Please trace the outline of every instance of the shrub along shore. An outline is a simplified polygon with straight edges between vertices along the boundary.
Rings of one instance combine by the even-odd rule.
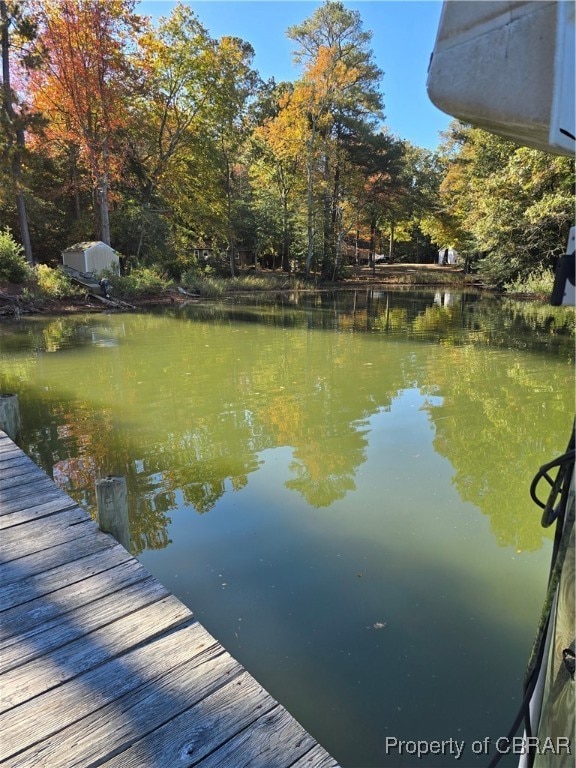
[[[351,270],[348,276],[335,282],[326,282],[280,271],[254,270],[242,271],[234,279],[209,276],[190,276],[179,284],[167,280],[153,270],[145,268],[134,270],[129,276],[108,276],[111,289],[111,302],[104,301],[99,291],[91,291],[76,284],[61,270],[39,265],[20,282],[0,278],[0,316],[18,316],[22,314],[49,314],[135,309],[178,304],[192,301],[221,299],[231,295],[251,293],[278,293],[299,291],[338,290],[381,286],[398,287],[449,287],[455,290],[482,288],[475,275],[466,275],[459,267],[428,264],[385,264],[375,268],[361,267]]]
[[[18,317],[24,314],[65,314],[75,312],[123,311],[181,304],[192,301],[224,299],[232,295],[305,291],[329,291],[373,287],[435,288],[490,291],[493,287],[474,274],[465,274],[462,267],[433,264],[416,264],[397,263],[351,268],[347,276],[333,282],[278,271],[249,269],[240,272],[234,277],[218,277],[211,275],[185,274],[179,284],[165,278],[155,270],[147,267],[137,268],[126,276],[107,275],[111,290],[109,302],[102,296],[100,290],[91,291],[75,283],[61,269],[40,265],[20,273],[0,269],[0,317]],[[547,300],[551,292],[552,274],[543,274],[541,280],[529,285],[508,286],[507,294],[522,298]]]

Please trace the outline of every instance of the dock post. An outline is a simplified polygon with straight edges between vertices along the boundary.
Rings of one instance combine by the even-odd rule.
[[[15,394],[0,394],[0,427],[14,442],[17,438],[21,429],[21,423],[18,396]]]
[[[96,481],[96,492],[99,528],[104,532],[109,533],[129,552],[131,544],[128,514],[127,491],[126,478],[121,476],[109,476]]]

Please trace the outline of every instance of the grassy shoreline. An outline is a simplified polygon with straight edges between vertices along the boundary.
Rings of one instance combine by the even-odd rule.
[[[184,281],[179,285],[168,282],[157,275],[155,280],[141,280],[126,278],[112,278],[113,291],[112,298],[128,301],[136,310],[181,304],[185,302],[218,299],[233,295],[256,293],[275,293],[299,291],[331,291],[378,287],[401,288],[450,288],[454,290],[486,290],[476,275],[465,275],[462,268],[432,264],[380,264],[375,267],[359,267],[352,269],[346,278],[335,282],[326,282],[278,271],[256,270],[244,270],[234,278],[198,277]],[[86,312],[122,311],[121,307],[106,304],[77,287],[67,295],[47,295],[31,292],[23,285],[1,284],[0,289],[0,317],[18,317],[23,314],[62,314]]]

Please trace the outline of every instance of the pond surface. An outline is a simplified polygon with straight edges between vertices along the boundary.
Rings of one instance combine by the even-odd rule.
[[[22,447],[66,490],[93,513],[95,478],[112,473],[127,476],[134,551],[149,569],[194,611],[201,622],[346,768],[487,765],[491,754],[472,755],[472,742],[505,735],[520,703],[523,674],[541,610],[551,550],[551,533],[540,528],[540,511],[529,498],[529,484],[539,466],[565,450],[573,416],[573,312],[568,309],[441,293],[386,293],[369,290],[332,295],[299,294],[268,304],[261,299],[188,306],[160,314],[92,315],[4,323],[1,328],[1,391],[19,393],[23,418]],[[417,758],[386,746],[386,737],[408,740],[455,740],[465,743],[460,761],[453,753]]]

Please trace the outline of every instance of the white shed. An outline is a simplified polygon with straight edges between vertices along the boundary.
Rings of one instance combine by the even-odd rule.
[[[113,248],[101,241],[91,241],[89,242],[81,242],[73,245],[62,251],[62,255],[63,265],[71,268],[81,273],[92,273],[97,274],[105,270],[110,270],[119,274],[120,263],[118,254]]]
[[[441,248],[438,252],[438,264],[458,265],[459,261],[459,257],[456,250],[452,248]]]

